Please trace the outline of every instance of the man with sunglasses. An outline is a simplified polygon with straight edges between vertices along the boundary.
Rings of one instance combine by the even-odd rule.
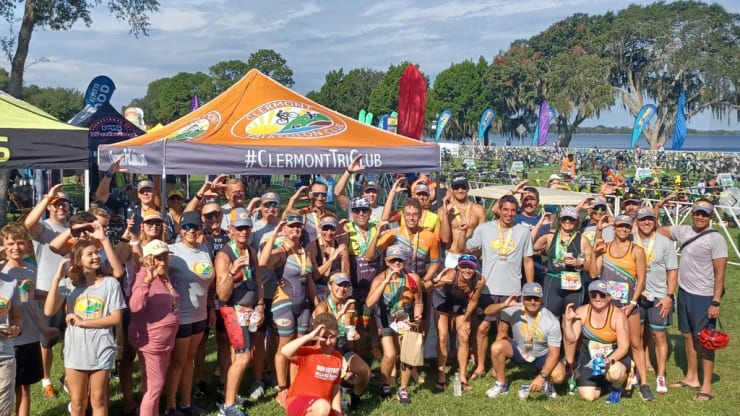
[[[703,198],[696,201],[692,208],[693,225],[665,226],[659,228],[657,232],[679,243],[681,254],[678,275],[678,322],[684,341],[687,360],[687,369],[684,378],[670,387],[687,387],[700,390],[693,400],[702,401],[712,400],[713,396],[712,383],[715,355],[715,351],[704,349],[698,342],[698,334],[710,321],[719,318],[721,301],[724,291],[724,284],[728,255],[727,243],[720,233],[711,228],[711,220],[715,214],[715,208],[711,201]],[[698,371],[700,358],[704,378],[700,380]]]
[[[362,156],[360,155],[353,160],[339,179],[334,189],[334,194],[339,206],[342,210],[347,210],[350,206],[350,200],[346,193],[346,186],[350,179],[351,175],[356,174],[364,169],[360,163]],[[364,184],[360,197],[367,200],[372,211],[370,217],[379,221],[382,215],[383,210],[383,206],[379,204],[379,189],[376,181],[369,181]]]
[[[308,238],[306,242],[307,243],[318,238],[320,231],[320,219],[327,208],[326,203],[328,195],[328,189],[327,185],[321,182],[314,182],[309,186],[302,186],[291,196],[285,209],[287,211],[295,208],[297,202],[302,199],[301,195],[306,193],[310,205],[298,211],[305,216],[305,223],[304,230]]]
[[[422,229],[430,231],[439,239],[440,225],[440,220],[437,214],[429,210],[430,196],[430,189],[428,185],[422,181],[417,181],[411,188],[411,199],[417,200],[421,209],[420,217],[418,221],[418,226]],[[394,184],[389,194],[384,207],[382,216],[382,220],[391,223],[397,222],[402,229],[405,225],[406,216],[403,213],[403,209],[393,213],[393,205],[397,195],[405,190],[403,186],[405,178],[399,178]]]
[[[631,217],[634,219],[636,215],[638,210],[642,206],[643,200],[634,192],[627,192],[622,199],[622,213]]]
[[[468,200],[469,183],[467,177],[463,174],[458,174],[452,178],[451,187],[444,199],[443,204],[438,211],[440,222],[440,240],[446,247],[445,267],[457,267],[458,259],[462,252],[456,251],[456,240],[460,239],[464,241],[472,235],[474,229],[486,220],[484,208],[480,205]]]
[[[656,365],[656,393],[665,395],[668,391],[665,380],[666,368],[669,351],[666,334],[666,330],[671,319],[678,276],[678,262],[674,244],[671,240],[656,232],[656,217],[654,211],[647,207],[643,207],[638,210],[636,217],[637,223],[637,231],[633,236],[633,241],[645,250],[647,266],[646,285],[639,302],[641,321],[647,323],[649,327],[649,332],[644,334],[645,339],[651,334],[655,345]],[[647,350],[645,356],[649,360],[649,355]],[[646,347],[650,343],[645,342]]]
[[[505,367],[508,358],[519,364],[532,364],[537,374],[530,383],[530,392],[541,392],[547,397],[551,399],[558,397],[553,384],[561,384],[565,379],[565,369],[559,359],[562,337],[559,320],[547,309],[543,307],[543,290],[539,283],[534,282],[523,285],[521,292],[521,306],[511,306],[504,309],[500,312],[500,319],[508,323],[512,329],[513,339],[500,339],[494,342],[491,347],[491,357],[496,375],[496,383],[486,392],[489,398],[495,398],[507,393],[509,384],[506,379]]]

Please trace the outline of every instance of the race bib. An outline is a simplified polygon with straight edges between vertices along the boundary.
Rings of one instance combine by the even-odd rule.
[[[249,326],[250,319],[254,309],[248,307],[239,305],[235,305],[234,308],[236,313],[237,321],[240,326],[245,327]]]
[[[600,353],[602,357],[606,357],[614,351],[614,345],[610,343],[608,344],[598,342],[593,340],[589,340],[588,345],[588,349],[591,357],[595,357]]]
[[[630,299],[629,294],[630,287],[629,283],[620,281],[607,281],[607,290],[611,296],[613,300],[619,301],[623,304],[628,304]]]
[[[580,290],[582,286],[580,273],[573,271],[564,271],[560,273],[561,283],[561,290],[570,291],[575,291]]]

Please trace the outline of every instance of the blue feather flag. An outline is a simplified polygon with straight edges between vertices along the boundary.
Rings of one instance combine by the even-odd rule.
[[[677,111],[674,130],[673,137],[673,141],[672,150],[679,150],[681,149],[686,138],[688,133],[687,122],[685,112],[686,101],[686,97],[685,92],[682,92],[677,105]]]
[[[639,111],[635,119],[631,144],[631,147],[635,147],[640,136],[642,132],[647,125],[657,112],[657,107],[652,104],[647,104]]]

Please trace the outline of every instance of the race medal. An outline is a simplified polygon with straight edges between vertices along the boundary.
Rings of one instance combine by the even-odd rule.
[[[561,290],[570,291],[575,291],[580,290],[582,286],[580,273],[573,271],[564,271],[560,273],[561,286]]]
[[[520,353],[520,354],[525,361],[530,363],[534,361],[536,358],[531,354],[532,350],[532,343],[526,343],[525,341],[524,345],[524,349],[520,346],[517,347]]]
[[[500,253],[498,257],[498,260],[503,261],[507,261],[508,259],[508,258],[507,254],[503,253]]]

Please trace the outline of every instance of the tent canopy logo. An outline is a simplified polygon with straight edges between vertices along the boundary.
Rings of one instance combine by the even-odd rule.
[[[286,138],[309,139],[317,139],[335,135],[344,131],[348,127],[342,120],[316,110],[306,103],[289,100],[275,100],[261,105],[248,113],[234,124],[232,134],[236,137],[255,139]]]
[[[177,130],[166,137],[165,140],[175,140],[173,141],[185,140],[190,141],[202,135],[210,130],[216,129],[219,125],[221,121],[221,114],[215,111],[209,111],[208,113],[196,118],[190,123],[184,127]]]

